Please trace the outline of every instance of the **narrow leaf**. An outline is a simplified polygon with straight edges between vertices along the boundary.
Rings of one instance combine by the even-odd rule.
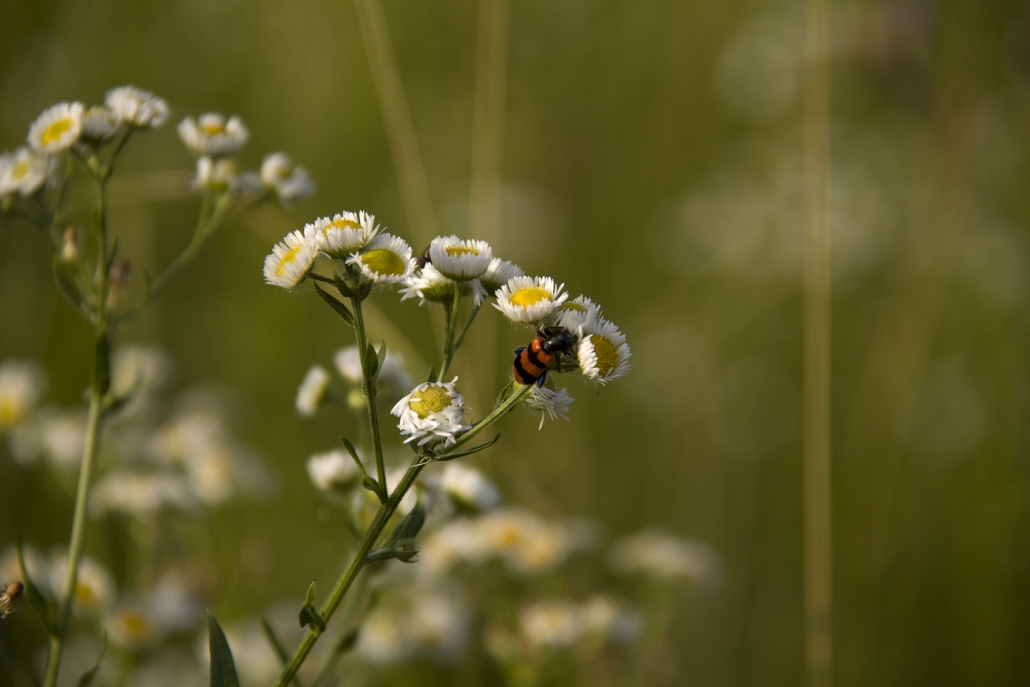
[[[346,283],[339,274],[334,274],[334,281],[339,292],[345,297],[350,298],[354,298],[356,294]]]
[[[223,632],[214,616],[209,613],[209,640],[210,662],[210,687],[240,687],[235,668],[231,650]]]
[[[31,605],[42,622],[48,635],[55,636],[53,613],[50,602],[43,596],[29,574],[25,564],[21,536],[17,534],[15,544],[17,557],[27,596]]]
[[[437,382],[437,371],[434,364],[429,373],[427,381],[430,383]]]
[[[88,671],[81,676],[77,684],[77,687],[90,687],[96,676],[107,649],[107,633],[105,632],[100,652],[94,666]]]
[[[301,627],[313,626],[319,632],[324,632],[326,625],[324,621],[314,606],[316,591],[316,582],[313,581],[307,591],[304,604],[299,613],[299,623]]]
[[[418,545],[413,540],[405,540],[405,542],[398,542],[398,544],[405,544],[401,547],[378,549],[370,552],[366,557],[366,562],[372,563],[376,562],[380,562],[392,559],[396,559],[406,563],[412,563],[416,562],[419,551]]]
[[[380,365],[375,347],[374,347],[370,341],[367,345],[364,374],[367,379],[374,380],[377,375]]]
[[[382,368],[386,358],[386,344],[384,340],[377,354],[378,365],[377,366],[376,373],[377,377]]]
[[[316,592],[316,582],[317,581],[313,580],[308,589],[306,593],[305,601],[305,605],[313,605],[315,600]]]
[[[473,454],[488,448],[497,442],[502,435],[498,434],[491,440],[485,443],[467,450],[454,453],[449,453],[437,456],[433,458],[433,461],[438,462],[448,461]]]
[[[341,302],[323,290],[318,285],[315,281],[315,289],[318,294],[349,326],[354,327],[355,325],[354,317],[348,308]]]
[[[426,516],[426,510],[420,498],[416,504],[397,526],[392,533],[391,538],[394,543],[404,540],[413,540],[422,528],[425,522]]]
[[[85,314],[84,302],[78,285],[76,284],[73,273],[73,268],[61,260],[59,254],[53,259],[53,272],[54,278],[59,290],[64,298],[81,314]]]

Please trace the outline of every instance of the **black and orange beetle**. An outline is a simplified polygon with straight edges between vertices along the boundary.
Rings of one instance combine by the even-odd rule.
[[[573,349],[577,342],[576,336],[566,329],[559,327],[550,327],[537,332],[537,336],[528,346],[515,349],[515,358],[513,366],[513,374],[516,381],[527,386],[535,383],[538,387],[543,386],[552,361],[556,362],[557,371],[561,372],[561,357]]]

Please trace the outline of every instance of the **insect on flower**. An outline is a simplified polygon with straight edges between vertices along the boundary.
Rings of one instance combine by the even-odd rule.
[[[431,255],[430,253],[431,245],[428,245],[416,260],[416,264],[419,269],[424,269],[427,264],[431,263]]]
[[[558,372],[562,371],[561,356],[571,351],[577,345],[577,337],[569,330],[559,327],[549,327],[537,332],[537,337],[530,342],[529,346],[515,349],[515,358],[513,366],[514,379],[525,386],[535,384],[542,387],[551,364],[554,360]]]

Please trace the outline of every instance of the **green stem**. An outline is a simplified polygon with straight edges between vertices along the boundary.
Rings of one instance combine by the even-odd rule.
[[[322,618],[328,622],[364,565],[366,557],[380,536],[387,523],[425,465],[421,453],[408,469],[400,482],[385,504],[381,505],[373,521],[359,543],[358,548],[320,611]],[[511,395],[485,418],[461,436],[448,452],[452,452],[498,421],[502,416],[528,395],[531,387],[525,386]],[[285,687],[297,672],[322,633],[310,627],[275,683],[273,687]]]
[[[351,301],[354,312],[356,338],[363,374],[363,389],[368,411],[377,471],[377,478],[384,492],[388,490],[376,403],[377,385],[376,376],[367,374],[368,345],[360,298],[352,298]]]
[[[336,630],[336,635],[333,639],[331,647],[324,657],[317,671],[312,687],[321,687],[329,677],[338,662],[347,649],[346,643],[350,640],[353,644],[354,631],[361,619],[368,611],[368,607],[361,609],[361,599],[368,582],[368,575],[359,576],[354,586],[355,589],[343,611],[343,617]]]
[[[151,284],[148,295],[147,300],[155,299],[185,267],[189,265],[209,239],[213,236],[221,225],[224,218],[230,202],[228,194],[223,194],[213,205],[209,195],[205,193],[196,229],[190,242],[178,256],[172,261],[161,275]]]
[[[450,305],[446,312],[447,318],[445,329],[445,340],[443,358],[440,372],[437,379],[441,381],[446,381],[446,377],[452,361],[456,346],[454,345],[455,337],[455,333],[460,305],[463,286],[462,282],[456,282],[453,301]]]
[[[483,300],[478,303],[473,305],[461,330],[455,338],[454,347],[456,350],[461,347],[465,336],[482,306]]]

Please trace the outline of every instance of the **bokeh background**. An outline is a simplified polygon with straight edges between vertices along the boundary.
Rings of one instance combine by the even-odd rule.
[[[507,419],[500,444],[474,462],[499,482],[507,499],[551,516],[589,516],[611,537],[654,523],[713,545],[725,562],[725,583],[715,594],[689,596],[678,607],[669,644],[666,684],[795,685],[803,681],[800,410],[801,329],[800,126],[802,15],[799,2],[529,1],[510,6],[500,235],[494,253],[591,296],[624,331],[634,352],[632,375],[603,389],[574,385],[572,420],[544,426],[522,412]],[[833,503],[835,679],[838,685],[1010,685],[1030,682],[1030,467],[1027,462],[1030,247],[1030,13],[1023,2],[835,1],[832,39]],[[176,361],[175,384],[221,388],[233,399],[235,434],[261,452],[278,485],[270,502],[241,501],[202,516],[221,552],[212,608],[224,619],[304,590],[311,579],[334,579],[341,557],[338,521],[315,496],[302,461],[357,427],[343,409],[302,421],[293,408],[295,389],[307,368],[350,342],[350,334],[312,294],[288,294],[262,283],[260,266],[273,241],[315,217],[361,207],[420,249],[405,212],[355,9],[351,2],[3,0],[0,25],[0,149],[16,148],[36,114],[57,100],[101,101],[105,89],[129,82],[167,97],[177,119],[209,110],[240,114],[253,133],[241,160],[255,167],[265,151],[285,149],[310,170],[320,189],[286,214],[265,209],[228,226],[154,308],[119,332],[120,341],[163,346]],[[439,226],[444,233],[478,236],[468,219],[478,3],[382,2]],[[90,331],[54,290],[47,238],[21,224],[4,226],[0,242],[0,357],[38,358],[51,374],[50,399],[71,406],[87,387]],[[154,273],[189,240],[197,204],[184,181],[193,163],[169,126],[133,141],[113,189],[112,226],[137,268]],[[42,548],[67,541],[72,483],[14,465],[0,449],[0,545],[19,531]],[[509,351],[526,337],[489,312],[457,363],[472,407],[486,407],[507,369]],[[427,309],[379,297],[371,339],[403,335],[413,375],[423,376],[436,348]],[[34,619],[23,613],[0,626],[5,651],[25,651],[43,641]],[[88,551],[109,557],[111,542],[94,530]]]

